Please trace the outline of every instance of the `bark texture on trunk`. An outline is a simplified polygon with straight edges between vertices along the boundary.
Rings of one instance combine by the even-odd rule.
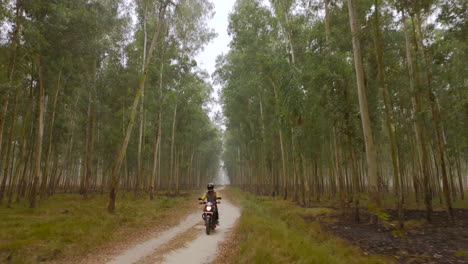
[[[371,200],[378,208],[380,205],[380,197],[378,191],[378,185],[377,162],[376,154],[370,119],[369,115],[368,106],[364,76],[359,38],[360,31],[355,8],[355,0],[348,0],[348,7],[351,31],[352,33],[352,39],[356,77],[358,93],[361,119],[365,143],[367,167],[369,190]]]
[[[44,88],[43,72],[42,67],[41,57],[39,55],[38,60],[38,65],[39,81],[37,97],[37,119],[36,136],[34,160],[33,180],[32,185],[30,196],[30,208],[35,208],[36,204],[37,185],[39,181],[41,169],[42,142],[43,140],[43,119],[45,103]]]

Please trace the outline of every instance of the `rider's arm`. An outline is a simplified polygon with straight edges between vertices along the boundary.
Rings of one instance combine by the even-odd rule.
[[[203,201],[207,198],[207,194],[205,193],[203,197],[200,199]]]
[[[219,199],[220,198],[217,192],[215,193],[216,199]]]

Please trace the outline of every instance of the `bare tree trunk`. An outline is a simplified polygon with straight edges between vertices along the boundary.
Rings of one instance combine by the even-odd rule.
[[[343,174],[342,163],[342,154],[340,141],[338,137],[338,134],[336,130],[336,127],[333,127],[334,146],[335,160],[335,174],[337,179],[339,195],[340,204],[340,208],[342,212],[343,213],[345,209],[345,205],[346,195],[344,182],[343,178],[344,178]]]
[[[42,143],[43,137],[43,117],[45,104],[44,87],[44,83],[42,69],[41,57],[39,55],[38,60],[39,86],[39,90],[37,96],[37,121],[36,144],[34,166],[33,177],[32,188],[30,196],[30,208],[35,208],[36,204],[36,200],[37,186],[39,181],[41,166]]]
[[[445,203],[449,216],[452,220],[454,216],[453,213],[449,188],[448,183],[447,171],[446,167],[444,151],[442,139],[440,131],[440,125],[439,112],[436,106],[435,96],[432,90],[430,76],[428,59],[426,54],[423,40],[424,38],[421,26],[420,16],[418,12],[417,17],[417,29],[419,34],[415,34],[420,37],[418,39],[419,44],[418,46],[420,51],[423,56],[424,62],[424,73],[426,85],[427,85],[429,101],[431,110],[434,129],[439,156],[439,160],[441,168],[443,185],[443,190],[445,201]]]
[[[18,1],[16,5],[15,25],[9,53],[9,58],[6,75],[8,78],[8,85],[0,94],[2,99],[2,104],[0,108],[0,170],[2,166],[2,155],[3,137],[4,129],[9,102],[10,98],[10,90],[13,83],[14,76],[14,72],[16,61],[17,50],[19,43],[19,38],[20,38],[22,10]],[[0,192],[0,204],[3,198],[5,186],[8,175],[7,173],[4,173],[2,182],[2,186]],[[8,171],[8,158],[9,154],[7,152],[7,158],[4,165],[6,169],[5,168],[5,172]],[[11,142],[7,143],[7,149],[9,145],[11,148]],[[11,132],[14,126],[12,124],[10,131]],[[17,96],[15,96],[15,103],[17,99]],[[12,120],[16,120],[15,115]],[[16,103],[15,104],[15,108],[17,108]],[[12,136],[10,134],[10,141]],[[15,93],[18,94],[19,90]]]
[[[154,148],[153,165],[151,177],[150,190],[150,200],[154,200],[154,193],[157,174],[157,169],[161,166],[158,166],[160,147],[161,132],[162,112],[162,106],[163,100],[162,96],[163,82],[164,60],[164,48],[163,53],[161,57],[160,69],[159,80],[159,102],[157,114],[157,120],[155,124],[155,130],[156,134]],[[160,174],[158,173],[158,174],[160,178]],[[158,180],[159,183],[159,177]]]
[[[177,112],[177,108],[178,104],[176,102],[174,109],[172,127],[171,143],[170,158],[170,184],[169,189],[171,190],[173,186],[172,187],[175,174],[174,158],[174,154],[175,136],[175,131]]]
[[[87,143],[86,152],[86,169],[84,177],[84,181],[83,192],[84,199],[88,199],[89,185],[90,180],[93,176],[94,168],[94,138],[96,122],[96,102],[97,98],[96,91],[96,66],[94,61],[91,79],[92,81],[91,87],[89,89],[89,98],[88,121],[87,134],[86,145]]]
[[[19,91],[17,91],[15,96],[14,103],[13,117],[10,126],[8,138],[6,144],[6,153],[3,174],[3,178],[2,183],[0,189],[0,204],[2,204],[5,190],[7,181],[8,181],[9,175],[12,177],[9,172],[10,160],[11,156],[13,138],[14,134],[14,130],[16,125],[18,104],[18,97]],[[11,179],[9,185],[12,185],[12,181]],[[2,158],[0,154],[0,161],[1,159]],[[1,145],[1,140],[0,143]]]
[[[61,69],[58,76],[57,87],[54,95],[53,102],[52,113],[50,121],[48,130],[49,134],[49,139],[47,148],[45,156],[45,163],[43,172],[43,176],[40,189],[40,194],[41,198],[46,198],[44,197],[48,194],[46,192],[47,186],[49,162],[49,157],[52,149],[53,139],[53,130],[55,118],[56,111],[56,107],[58,95],[60,88],[60,84],[62,71]]]
[[[424,149],[424,139],[421,125],[419,120],[414,120],[414,127],[416,138],[416,142],[418,153],[418,158],[420,169],[422,173],[423,181],[424,197],[424,201],[426,208],[426,218],[429,222],[431,220],[432,208],[432,195],[430,190],[429,181],[429,175],[427,165],[427,157],[426,152]],[[404,11],[402,11],[402,21],[404,26],[405,36],[405,41],[407,60],[409,77],[410,81],[410,88],[413,95],[412,97],[413,117],[414,119],[417,114],[421,112],[421,105],[419,93],[419,85],[418,78],[415,76],[417,72],[416,68],[417,64],[415,66],[413,63],[413,54],[412,56],[410,37],[406,22],[406,17]]]
[[[21,167],[26,160],[28,155],[27,156],[26,139],[26,125],[29,121],[30,111],[29,111],[25,109],[25,114],[24,119],[22,123],[21,130],[21,148],[15,167],[13,175],[12,183],[18,182],[17,183],[17,191],[19,194],[21,179],[19,177],[21,171]],[[8,198],[8,202],[7,207],[10,208],[11,206],[14,189],[15,186],[11,183],[9,187]]]
[[[139,118],[140,116],[139,133],[138,143],[137,164],[137,171],[135,187],[135,193],[134,191],[135,196],[138,196],[138,192],[140,187],[140,181],[142,177],[142,166],[141,155],[143,142],[144,120],[144,89],[143,87],[141,98],[142,103],[140,105],[140,113]],[[144,0],[145,9],[144,7],[143,25],[144,37],[143,50],[142,71],[144,71],[144,65],[146,58],[147,36],[146,19],[147,21],[147,4]]]
[[[369,184],[369,191],[371,202],[375,204],[378,208],[380,205],[380,197],[378,191],[377,161],[372,132],[371,124],[369,116],[366,89],[364,79],[364,73],[362,63],[361,52],[359,40],[359,26],[357,21],[354,0],[348,0],[348,6],[350,23],[352,35],[353,49],[357,84],[361,118],[365,143]],[[376,222],[377,218],[373,216],[372,222]]]
[[[295,190],[293,196],[293,201],[297,202],[299,201],[299,197],[298,178],[298,173],[296,161],[296,143],[294,139],[294,128],[291,128],[291,143],[292,151],[291,156],[293,168],[293,190]]]
[[[461,168],[461,163],[459,153],[459,151],[457,151],[457,156],[456,154],[455,161],[457,170],[458,180],[460,191],[460,196],[461,200],[464,200],[464,189],[462,177]]]
[[[282,181],[283,187],[283,199],[286,200],[288,196],[288,179],[286,165],[286,160],[284,147],[284,143],[282,131],[281,124],[278,124],[278,131],[279,135],[280,147],[282,163],[282,175],[283,183]],[[270,78],[270,81],[272,85],[274,93],[276,114],[279,116],[280,108],[279,96],[278,94],[277,87],[274,81]]]
[[[403,199],[401,198],[402,192],[400,186],[400,177],[398,165],[397,154],[395,139],[395,134],[392,128],[393,126],[390,111],[392,107],[388,90],[388,88],[385,83],[385,76],[383,60],[383,47],[381,34],[380,19],[379,20],[380,15],[379,0],[375,0],[375,23],[374,36],[375,54],[377,63],[378,75],[378,83],[379,87],[382,92],[384,103],[385,122],[388,136],[389,136],[391,156],[395,194],[397,198],[397,207],[400,215],[402,215],[402,206]],[[401,224],[403,219],[399,219]]]
[[[117,189],[119,181],[119,176],[121,167],[127,148],[133,128],[134,123],[139,100],[141,96],[144,86],[148,72],[148,67],[150,63],[152,55],[158,39],[160,31],[165,15],[167,4],[168,3],[164,3],[161,7],[159,11],[159,18],[156,23],[157,23],[152,39],[152,40],[147,56],[143,71],[140,77],[139,84],[134,100],[131,110],[129,122],[126,131],[125,137],[118,154],[111,173],[112,177],[111,188],[109,197],[108,210],[111,213],[115,211],[115,201]]]

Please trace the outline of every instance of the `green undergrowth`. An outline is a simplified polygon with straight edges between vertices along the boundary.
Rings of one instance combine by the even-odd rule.
[[[332,209],[322,208],[303,208],[288,201],[284,201],[279,198],[265,197],[258,197],[236,189],[229,189],[233,196],[239,202],[243,209],[236,232],[239,242],[239,247],[232,258],[232,263],[322,263],[327,264],[340,263],[344,264],[361,263],[393,263],[390,259],[378,256],[363,256],[360,250],[347,244],[328,233],[322,231],[320,224],[316,221],[304,220],[327,214],[333,214]]]
[[[122,238],[131,233],[150,227],[156,223],[161,223],[174,207],[180,210],[187,209],[193,205],[195,194],[190,193],[183,196],[175,197],[158,196],[151,202],[148,197],[134,198],[133,194],[119,195],[116,202],[116,211],[113,215],[107,212],[108,195],[95,195],[86,201],[79,194],[58,194],[41,202],[36,209],[29,209],[26,204],[17,204],[11,209],[0,207],[0,263],[31,263],[46,262],[62,258],[80,257],[101,245],[114,239]]]

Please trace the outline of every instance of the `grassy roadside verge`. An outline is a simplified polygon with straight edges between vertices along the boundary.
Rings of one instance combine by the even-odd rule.
[[[266,197],[257,197],[237,189],[229,189],[231,197],[238,201],[242,207],[243,211],[234,235],[238,247],[229,258],[224,259],[223,262],[236,263],[342,263],[393,263],[391,260],[377,256],[363,256],[358,248],[350,246],[332,235],[322,231],[319,223],[303,221],[304,217],[313,216],[328,213],[331,209],[321,208],[302,208],[291,203],[278,198]]]
[[[36,209],[31,209],[24,205],[18,205],[11,209],[0,207],[0,263],[33,263],[53,261],[59,259],[81,257],[99,246],[111,241],[124,239],[133,233],[148,229],[155,225],[163,223],[170,217],[175,207],[178,214],[188,211],[193,208],[196,193],[189,193],[180,197],[172,197],[158,196],[152,202],[146,197],[134,198],[132,193],[117,198],[117,209],[115,214],[109,214],[106,209],[107,201],[107,195],[96,195],[89,200],[85,200],[77,194],[58,194],[44,201]]]

